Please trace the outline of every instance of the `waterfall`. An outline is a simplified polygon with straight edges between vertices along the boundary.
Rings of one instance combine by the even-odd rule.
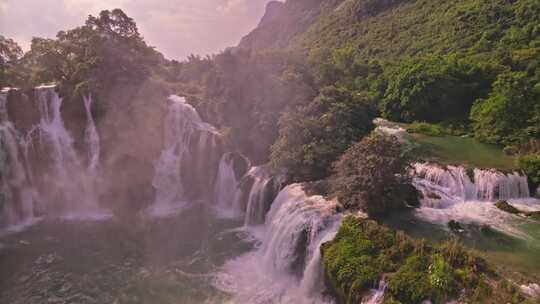
[[[32,221],[35,215],[34,211],[36,194],[27,177],[23,163],[20,161],[19,144],[17,140],[18,135],[12,125],[9,121],[5,121],[0,124],[0,143],[2,152],[0,164],[1,168],[1,191],[2,195],[0,203],[0,227],[8,227]]]
[[[218,277],[217,286],[235,294],[237,303],[326,303],[321,294],[323,274],[320,251],[320,245],[332,239],[337,231],[341,218],[336,212],[336,207],[335,203],[327,201],[321,196],[307,196],[303,190],[301,184],[293,184],[283,189],[275,199],[267,216],[261,237],[261,246],[256,250],[226,263],[223,274]]]
[[[73,146],[74,141],[70,133],[66,129],[61,115],[61,111],[62,100],[56,92],[54,86],[43,86],[36,88],[37,99],[39,104],[40,120],[39,124],[40,134],[40,139],[48,144],[52,145],[52,152],[57,175],[56,177],[62,180],[59,182],[67,183],[63,186],[74,187],[73,176],[69,176],[67,172],[74,172],[74,168],[81,168],[77,155]]]
[[[438,165],[423,163],[418,163],[414,165],[414,184],[428,199],[434,197],[446,200],[465,201],[491,201],[512,199],[529,197],[530,193],[528,188],[527,177],[516,172],[506,174],[493,169],[475,169],[469,173],[466,168],[458,166],[450,166],[442,167]]]
[[[110,215],[103,213],[97,202],[98,195],[95,184],[97,177],[94,170],[98,165],[99,157],[99,139],[90,110],[91,102],[91,96],[84,97],[83,101],[87,110],[88,124],[86,131],[85,142],[88,146],[87,148],[91,156],[89,166],[85,168],[81,159],[74,147],[74,139],[66,128],[61,114],[62,99],[57,93],[54,85],[36,87],[35,89],[40,118],[37,127],[42,154],[46,153],[52,160],[52,168],[47,168],[39,177],[41,185],[38,190],[40,195],[45,197],[47,210],[51,213],[57,213],[69,218],[90,218],[101,219]]]
[[[5,89],[0,92],[0,187],[1,191],[0,204],[0,227],[13,227],[16,225],[28,223],[33,221],[35,214],[35,204],[36,194],[27,175],[24,164],[20,160],[20,143],[17,141],[20,136],[9,119],[6,106],[9,89]]]
[[[90,171],[95,173],[97,169],[99,163],[100,153],[100,140],[91,110],[92,103],[92,99],[91,95],[86,95],[88,96],[83,96],[83,100],[85,108],[87,119],[88,124],[85,133],[85,143],[87,144],[88,154],[88,158],[89,162],[88,167]]]
[[[387,287],[387,283],[383,280],[379,281],[379,285],[378,289],[372,291],[372,295],[365,301],[362,301],[362,304],[378,304],[382,303],[384,299],[384,295]]]
[[[240,211],[240,208],[238,204],[239,197],[241,193],[234,169],[234,162],[232,153],[225,153],[222,157],[219,164],[218,173],[215,185],[214,194],[215,198],[214,199],[215,203],[223,210]]]
[[[159,158],[155,164],[155,171],[152,184],[156,191],[154,211],[160,213],[162,210],[165,214],[169,212],[171,208],[182,207],[186,192],[186,183],[184,177],[194,173],[189,170],[195,168],[186,168],[186,163],[194,159],[197,155],[191,155],[192,139],[195,134],[199,134],[199,141],[196,147],[196,153],[203,152],[208,149],[212,149],[215,145],[215,136],[219,134],[212,126],[202,121],[194,107],[188,104],[184,98],[172,94],[168,99],[168,111],[164,123],[164,147]]]
[[[513,205],[522,209],[539,210],[540,202],[529,197],[527,177],[516,172],[510,173],[505,173],[492,169],[477,169],[471,170],[458,166],[443,166],[425,163],[418,163],[413,165],[413,184],[423,195],[421,202],[421,208],[417,209],[416,214],[422,219],[432,223],[446,226],[451,219],[465,224],[486,225],[503,232],[520,237],[525,236],[513,223],[513,216],[496,208],[494,203],[498,200],[507,200]]]
[[[266,213],[270,210],[270,205],[281,188],[283,183],[283,178],[280,176],[273,176],[266,167],[262,166],[252,167],[246,175],[253,180],[253,184],[250,190],[246,206],[246,213],[244,222],[245,226],[263,224],[265,220]]]

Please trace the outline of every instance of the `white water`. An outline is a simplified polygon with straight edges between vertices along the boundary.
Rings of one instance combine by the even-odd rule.
[[[17,225],[21,227],[33,222],[35,214],[34,210],[36,195],[27,176],[24,164],[20,161],[19,144],[17,140],[20,136],[9,119],[7,111],[7,99],[10,89],[5,89],[0,92],[0,158],[1,156],[0,164],[2,167],[0,174],[0,186],[3,202],[3,208],[0,212],[0,227],[7,227],[12,230],[18,228]]]
[[[387,287],[387,283],[383,280],[379,281],[379,285],[378,289],[374,290],[372,290],[372,294],[366,301],[362,301],[362,304],[381,304],[384,299],[384,295]]]
[[[48,212],[58,213],[67,218],[90,218],[101,217],[103,210],[97,206],[97,194],[94,189],[95,175],[83,167],[82,162],[74,148],[74,140],[64,124],[61,113],[62,100],[56,92],[54,86],[44,86],[36,88],[36,92],[40,116],[39,128],[41,144],[47,147],[54,164],[54,168],[46,173],[46,189],[40,188],[40,195],[46,195]],[[60,203],[64,205],[59,210],[56,205]]]
[[[219,164],[218,173],[214,189],[214,201],[221,214],[227,217],[234,217],[241,214],[241,209],[239,204],[239,200],[241,195],[241,190],[234,171],[232,153],[225,153],[222,157]]]
[[[54,85],[35,87],[36,102],[39,113],[39,121],[25,134],[20,134],[13,126],[6,112],[2,112],[1,132],[9,160],[8,168],[2,170],[9,173],[10,195],[7,206],[16,206],[16,212],[8,210],[3,213],[8,214],[8,230],[16,231],[36,221],[37,198],[39,197],[39,208],[49,216],[58,216],[69,219],[85,219],[102,220],[110,217],[110,213],[103,211],[97,204],[98,194],[94,188],[97,177],[95,171],[99,162],[99,138],[90,109],[92,103],[90,96],[84,98],[84,103],[87,114],[88,123],[85,139],[89,153],[89,165],[86,169],[74,147],[74,140],[65,127],[61,114],[62,99],[56,93]],[[30,151],[40,153],[40,170],[36,169],[29,156]],[[2,95],[0,99],[0,111],[6,111],[5,99]],[[17,198],[11,195],[15,192],[19,194]]]
[[[234,295],[233,303],[330,303],[330,300],[322,298],[322,269],[320,251],[320,245],[333,238],[339,226],[340,218],[335,211],[335,203],[326,201],[320,196],[307,197],[300,184],[293,184],[282,190],[273,202],[271,209],[267,215],[263,231],[258,233],[260,238],[260,246],[254,251],[227,262],[218,276],[216,282],[217,287]],[[249,229],[259,229],[255,227]]]
[[[0,215],[0,226],[11,226],[23,223],[34,222],[34,207],[36,198],[36,194],[27,177],[23,164],[20,160],[19,145],[17,141],[18,135],[12,124],[8,121],[5,121],[0,124],[0,135],[1,145],[3,152],[1,163],[6,167],[2,168],[1,185],[1,191],[3,198],[4,208]]]
[[[415,173],[413,183],[416,188],[421,191],[424,197],[421,203],[421,207],[415,212],[419,217],[432,223],[446,226],[450,220],[455,220],[461,223],[487,225],[501,231],[515,236],[526,237],[524,233],[520,231],[519,224],[523,219],[500,210],[493,204],[498,200],[506,200],[513,205],[527,211],[540,210],[540,201],[529,197],[529,191],[527,185],[527,177],[516,173],[504,174],[495,170],[474,169],[473,178],[469,177],[465,168],[457,166],[450,166],[442,167],[438,165],[420,163],[414,165]]]
[[[273,200],[271,196],[278,192],[282,182],[280,176],[272,176],[266,167],[260,166],[256,167],[252,167],[246,175],[251,177],[254,181],[249,194],[244,222],[245,226],[264,224],[265,220],[265,216],[268,209],[267,204]]]
[[[99,164],[100,154],[100,139],[92,114],[91,110],[92,104],[92,95],[83,96],[83,100],[85,108],[87,119],[88,124],[85,133],[85,142],[87,146],[88,160],[88,168],[91,172],[95,173]]]
[[[414,166],[416,172],[414,181],[417,188],[421,191],[427,193],[434,191],[439,195],[441,193],[451,199],[467,201],[471,200],[484,201],[491,201],[512,199],[519,198],[526,198],[530,196],[527,180],[527,177],[516,172],[505,174],[495,170],[489,169],[474,169],[474,176],[472,181],[464,167],[456,166],[447,166],[444,168],[437,165],[422,163],[417,163]]]
[[[375,130],[375,131],[385,135],[395,136],[399,141],[403,143],[408,142],[408,134],[406,130],[398,125],[382,118],[377,118],[372,121],[377,126]]]
[[[186,205],[184,194],[185,193],[182,170],[183,172],[182,164],[185,159],[189,159],[190,155],[190,145],[192,137],[196,132],[200,132],[199,143],[199,149],[202,151],[207,148],[209,133],[218,134],[216,130],[210,125],[203,122],[194,108],[186,102],[185,98],[174,95],[171,95],[168,100],[168,112],[164,124],[164,147],[159,158],[155,164],[155,171],[152,184],[156,191],[155,201],[150,211],[153,215],[161,216],[169,214],[173,214],[183,209]]]

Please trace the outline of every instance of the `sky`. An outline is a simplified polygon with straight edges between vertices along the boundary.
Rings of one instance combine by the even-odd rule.
[[[102,10],[120,8],[136,21],[140,32],[148,44],[155,47],[168,58],[181,60],[191,54],[203,55],[216,53],[228,47],[236,45],[242,37],[255,27],[264,13],[264,9],[268,0],[0,0],[0,35],[13,39],[19,43],[24,50],[28,50],[32,37],[54,38],[58,31],[70,29],[83,24],[89,14],[96,15]]]

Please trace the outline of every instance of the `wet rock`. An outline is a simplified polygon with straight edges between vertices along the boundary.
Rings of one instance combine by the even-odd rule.
[[[497,208],[503,211],[513,214],[520,214],[521,212],[516,208],[511,205],[506,201],[498,201],[495,205]]]
[[[454,220],[452,220],[448,222],[448,226],[452,232],[457,233],[462,233],[464,230],[460,223]]]

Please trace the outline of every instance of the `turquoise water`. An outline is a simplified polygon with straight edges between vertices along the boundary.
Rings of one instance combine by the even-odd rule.
[[[461,164],[472,167],[481,168],[495,168],[505,170],[509,170],[516,169],[516,162],[514,157],[506,155],[499,146],[492,145],[481,143],[472,138],[453,136],[442,136],[440,137],[417,134],[412,134],[411,137],[415,142],[419,144],[420,150],[429,158],[445,164]]]

